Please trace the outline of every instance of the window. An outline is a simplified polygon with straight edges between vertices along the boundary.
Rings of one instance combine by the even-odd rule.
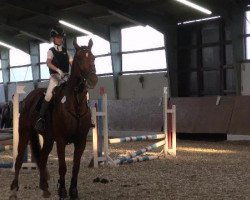
[[[47,61],[47,53],[50,48],[53,47],[53,43],[41,43],[40,46],[40,62],[43,63]],[[40,78],[43,79],[49,79],[50,75],[49,70],[47,66],[47,64],[41,64],[40,67]]]
[[[47,65],[48,64],[41,64],[40,67],[40,71],[41,79],[49,79],[50,76],[49,69]]]
[[[10,70],[10,81],[13,82],[24,81],[28,81],[33,79],[32,74],[32,70],[31,66],[27,66],[29,67],[12,68]]]
[[[10,52],[10,66],[15,66],[24,65],[31,64],[31,62],[30,55],[18,49],[11,49]]]
[[[157,51],[151,51],[139,53],[135,53],[125,54],[123,56],[123,71],[128,71],[145,70],[149,70],[166,68],[165,51],[166,50],[159,50]]]
[[[134,27],[122,29],[122,51],[129,51],[147,49],[160,47],[164,47],[164,35],[158,31],[154,29],[149,26],[144,27],[142,26],[138,26]]]
[[[80,46],[88,45],[88,42],[91,37],[93,41],[93,45],[92,52],[96,57],[98,55],[95,60],[95,65],[97,74],[101,74],[112,73],[112,65],[110,53],[110,45],[109,41],[107,41],[100,37],[95,35],[91,36],[85,36],[79,37],[78,36],[77,41]]]
[[[106,56],[102,57],[97,57],[95,60],[96,73],[99,74],[112,73],[112,67],[111,56]]]
[[[1,59],[0,62],[0,83],[4,82],[3,81],[3,77],[1,67]]]
[[[2,70],[0,70],[0,83],[4,82],[3,81]]]
[[[158,69],[162,69],[166,68],[166,59],[164,43],[164,35],[158,31],[148,26],[144,27],[140,26],[122,29],[122,67],[124,72],[128,71],[151,70]],[[136,50],[138,52],[132,52]]]
[[[88,44],[89,39],[92,38],[93,42],[92,52],[95,56],[98,55],[106,54],[110,53],[110,43],[104,39],[98,36],[94,35],[92,36],[85,36],[77,37],[77,41],[78,45],[83,46],[87,46]]]
[[[46,62],[47,58],[47,53],[50,48],[53,47],[53,43],[41,43],[39,47],[40,47],[40,62]]]
[[[32,64],[31,63],[30,55],[18,49],[10,49],[10,81],[12,82],[25,81],[32,80],[32,73],[31,66],[27,66],[17,67],[15,66],[26,65]]]
[[[245,14],[246,18],[245,16],[245,34],[250,34],[250,11],[247,11]],[[246,40],[245,46],[246,44],[246,59],[250,59],[250,36],[247,36],[245,42]]]

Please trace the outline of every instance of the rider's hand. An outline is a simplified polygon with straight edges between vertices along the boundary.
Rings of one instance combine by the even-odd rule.
[[[57,67],[57,72],[60,76],[60,78],[63,78],[65,74],[64,73],[63,71],[58,68]]]

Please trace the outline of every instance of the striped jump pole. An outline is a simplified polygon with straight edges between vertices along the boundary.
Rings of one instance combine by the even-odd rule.
[[[13,133],[13,129],[11,128],[3,128],[5,129],[0,129],[0,133],[8,133],[12,134]]]
[[[115,164],[121,164],[125,162],[130,159],[143,154],[144,153],[150,151],[154,149],[156,149],[161,146],[165,145],[165,140],[163,140],[161,141],[156,143],[148,146],[145,148],[143,148],[137,151],[132,153],[127,156],[122,157],[114,161]]]
[[[163,139],[165,138],[165,134],[157,134],[155,135],[151,135],[139,136],[135,136],[120,138],[109,139],[109,144],[125,143],[126,142],[137,141],[152,140],[159,139]]]
[[[0,163],[0,168],[7,168],[10,169],[8,168],[13,168],[13,163]]]
[[[140,156],[142,157],[136,156],[138,157],[128,159],[126,162],[127,163],[131,164],[130,163],[140,162],[152,160],[157,159],[160,157],[158,156],[150,156],[144,155],[146,156]]]
[[[4,136],[0,136],[0,141],[10,140],[13,139],[13,135],[2,135]]]

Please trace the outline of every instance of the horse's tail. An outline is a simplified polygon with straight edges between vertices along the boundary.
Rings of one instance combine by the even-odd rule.
[[[31,150],[34,158],[36,162],[38,167],[40,168],[39,166],[41,154],[41,146],[39,140],[39,136],[37,132],[33,132],[35,133],[31,134],[30,140],[31,146]]]

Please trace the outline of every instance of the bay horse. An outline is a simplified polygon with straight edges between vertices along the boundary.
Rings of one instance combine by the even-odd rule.
[[[69,191],[70,199],[78,199],[77,183],[81,157],[84,151],[86,144],[87,135],[92,125],[91,118],[91,113],[87,103],[87,90],[85,77],[94,66],[94,57],[91,51],[93,43],[90,39],[88,45],[79,47],[75,40],[73,43],[76,50],[73,61],[71,73],[68,81],[64,84],[56,88],[46,116],[46,129],[44,133],[40,133],[43,137],[43,147],[40,146],[38,134],[34,128],[39,114],[38,106],[40,101],[44,98],[45,88],[39,88],[32,91],[25,99],[23,109],[20,113],[19,124],[19,136],[18,153],[15,164],[15,175],[11,185],[11,194],[10,199],[17,199],[18,181],[19,172],[22,166],[24,153],[29,141],[30,141],[32,152],[35,158],[40,174],[40,182],[39,186],[43,193],[43,198],[48,198],[50,195],[48,184],[49,175],[46,167],[49,153],[51,152],[54,142],[56,142],[57,152],[59,163],[59,169],[58,192],[59,198],[63,199],[67,197],[67,191],[65,187],[66,162],[65,161],[65,148],[67,144],[74,143],[74,152],[72,176]]]

